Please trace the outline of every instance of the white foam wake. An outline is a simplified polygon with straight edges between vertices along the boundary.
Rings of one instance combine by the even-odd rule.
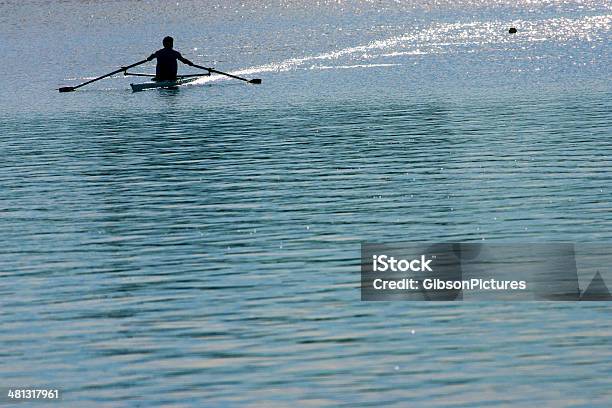
[[[365,44],[311,56],[287,59],[282,61],[229,72],[234,75],[243,76],[271,72],[282,72],[301,69],[331,69],[364,68],[403,65],[395,63],[368,63],[374,59],[458,52],[472,52],[497,45],[508,47],[546,41],[564,42],[574,38],[580,38],[590,40],[606,37],[612,24],[612,14],[571,18],[562,17],[539,20],[491,21],[479,21],[463,23],[435,23],[414,32],[375,41]],[[229,78],[219,75],[212,75],[193,82],[193,84],[203,84]],[[518,26],[521,30],[521,36],[508,36],[507,29],[511,26]],[[316,65],[319,61],[343,61],[337,65]]]

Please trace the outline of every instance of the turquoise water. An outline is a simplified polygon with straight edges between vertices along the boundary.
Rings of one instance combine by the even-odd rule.
[[[0,3],[0,30],[7,74],[1,77],[0,139],[2,208],[0,262],[2,384],[13,386],[49,386],[63,389],[63,406],[398,406],[609,406],[612,398],[610,308],[605,304],[549,303],[368,303],[358,301],[360,241],[552,241],[607,242],[612,241],[610,35],[612,8],[606,1],[517,2],[513,7],[497,1],[421,2],[229,2],[181,1],[172,7],[166,2],[7,1]],[[156,90],[132,94],[124,76],[94,83],[72,94],[58,94],[56,87],[75,84],[146,57],[167,33],[175,36],[176,48],[193,61],[264,81],[258,87],[214,76],[178,90]],[[519,28],[517,35],[506,34],[510,25]]]

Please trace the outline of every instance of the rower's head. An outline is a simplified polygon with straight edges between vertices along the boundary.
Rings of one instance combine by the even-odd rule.
[[[163,40],[163,44],[164,48],[173,48],[173,41],[174,41],[172,37],[168,36],[166,36]]]

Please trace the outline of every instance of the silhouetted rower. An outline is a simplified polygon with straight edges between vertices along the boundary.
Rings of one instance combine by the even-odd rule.
[[[177,51],[173,49],[173,37],[168,36],[163,39],[163,48],[157,51],[147,58],[148,62],[156,58],[157,59],[156,74],[155,80],[159,81],[176,80],[178,67],[177,64],[177,60],[179,60],[185,64],[191,66],[195,65],[192,62],[185,58]]]

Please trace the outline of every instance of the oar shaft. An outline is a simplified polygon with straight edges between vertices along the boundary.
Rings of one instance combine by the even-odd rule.
[[[120,72],[125,71],[130,68],[146,63],[148,60],[144,59],[146,60],[143,60],[119,69],[109,73],[93,79],[70,88],[74,90],[86,85],[97,81],[108,77],[116,74]]]
[[[203,69],[215,73],[230,77],[236,79],[248,82],[251,82],[251,80],[233,75],[228,73],[222,72],[214,69],[201,66],[194,64],[193,66],[197,68]]]
[[[236,79],[249,82],[249,79],[244,78],[240,77],[227,73],[219,71],[214,69],[210,69],[210,73],[211,72],[223,75]]]

